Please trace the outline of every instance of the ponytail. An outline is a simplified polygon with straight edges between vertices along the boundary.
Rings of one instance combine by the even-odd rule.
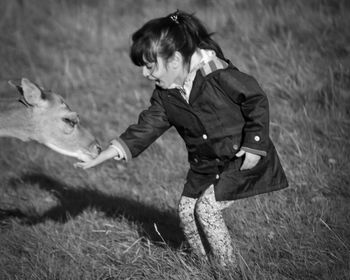
[[[195,48],[207,49],[214,50],[219,58],[224,59],[223,51],[220,47],[211,37],[214,33],[209,33],[205,27],[199,19],[192,14],[188,14],[184,12],[178,10],[174,13],[169,15],[170,17],[175,14],[177,17],[180,26],[182,26],[183,30],[186,35],[185,37],[193,40],[196,47]],[[191,55],[192,57],[193,51]]]

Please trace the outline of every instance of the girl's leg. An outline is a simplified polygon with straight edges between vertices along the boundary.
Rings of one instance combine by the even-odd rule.
[[[182,196],[179,204],[178,211],[180,219],[181,226],[183,230],[185,236],[189,244],[193,250],[197,255],[202,257],[206,257],[206,253],[199,233],[195,219],[194,211],[197,199]]]
[[[236,260],[234,251],[228,229],[225,223],[222,213],[222,209],[228,206],[231,202],[217,202],[215,198],[214,191],[214,187],[212,184],[203,194],[198,200],[195,206],[195,214],[209,244],[212,253],[215,258],[219,261],[221,265],[226,266],[236,264]]]

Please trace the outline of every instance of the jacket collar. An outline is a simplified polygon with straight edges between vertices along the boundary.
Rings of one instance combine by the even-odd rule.
[[[226,69],[228,66],[228,62],[225,61],[215,56],[215,57],[206,63],[199,69],[204,77],[205,76],[206,76],[217,70],[222,69]]]
[[[201,93],[200,87],[205,79],[205,77],[218,70],[223,69],[230,68],[237,69],[229,60],[225,59],[220,59],[214,55],[211,59],[203,63],[203,62],[200,63],[200,67],[192,68],[194,74],[191,80],[191,84],[190,93],[187,100],[184,95],[182,96],[186,101],[186,102],[191,104]],[[174,88],[178,88],[181,92],[184,88],[180,86],[175,85],[168,89],[163,89],[156,87],[159,91],[168,91]]]
[[[220,69],[224,69],[228,67],[228,63],[225,61],[217,57],[215,51],[211,50],[199,49],[192,55],[190,62],[189,72],[186,77],[183,85],[173,84],[169,88],[178,88],[182,96],[188,104],[192,94],[193,83],[197,75],[198,71],[200,71],[203,77],[204,77],[215,71]]]
[[[230,61],[223,60],[215,56],[213,59],[202,65],[198,70],[196,74],[195,78],[193,82],[191,93],[189,97],[189,102],[190,104],[194,102],[195,100],[201,93],[200,87],[205,79],[205,77],[218,70],[222,69],[226,69],[227,67],[231,67],[235,68],[230,62]]]

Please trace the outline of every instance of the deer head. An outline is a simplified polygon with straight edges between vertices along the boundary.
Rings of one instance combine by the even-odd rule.
[[[78,114],[70,109],[61,96],[50,91],[45,91],[34,83],[23,77],[19,84],[14,81],[9,81],[9,84],[16,88],[20,94],[20,106],[16,106],[4,112],[0,116],[0,136],[6,136],[15,137],[25,141],[34,140],[45,145],[55,151],[61,154],[78,158],[79,160],[86,161],[96,157],[101,150],[97,141],[88,130],[81,126]]]

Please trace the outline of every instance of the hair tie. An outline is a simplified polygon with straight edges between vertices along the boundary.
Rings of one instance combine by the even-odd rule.
[[[178,17],[179,12],[178,9],[175,13],[169,16],[171,20],[177,24],[179,24]]]

